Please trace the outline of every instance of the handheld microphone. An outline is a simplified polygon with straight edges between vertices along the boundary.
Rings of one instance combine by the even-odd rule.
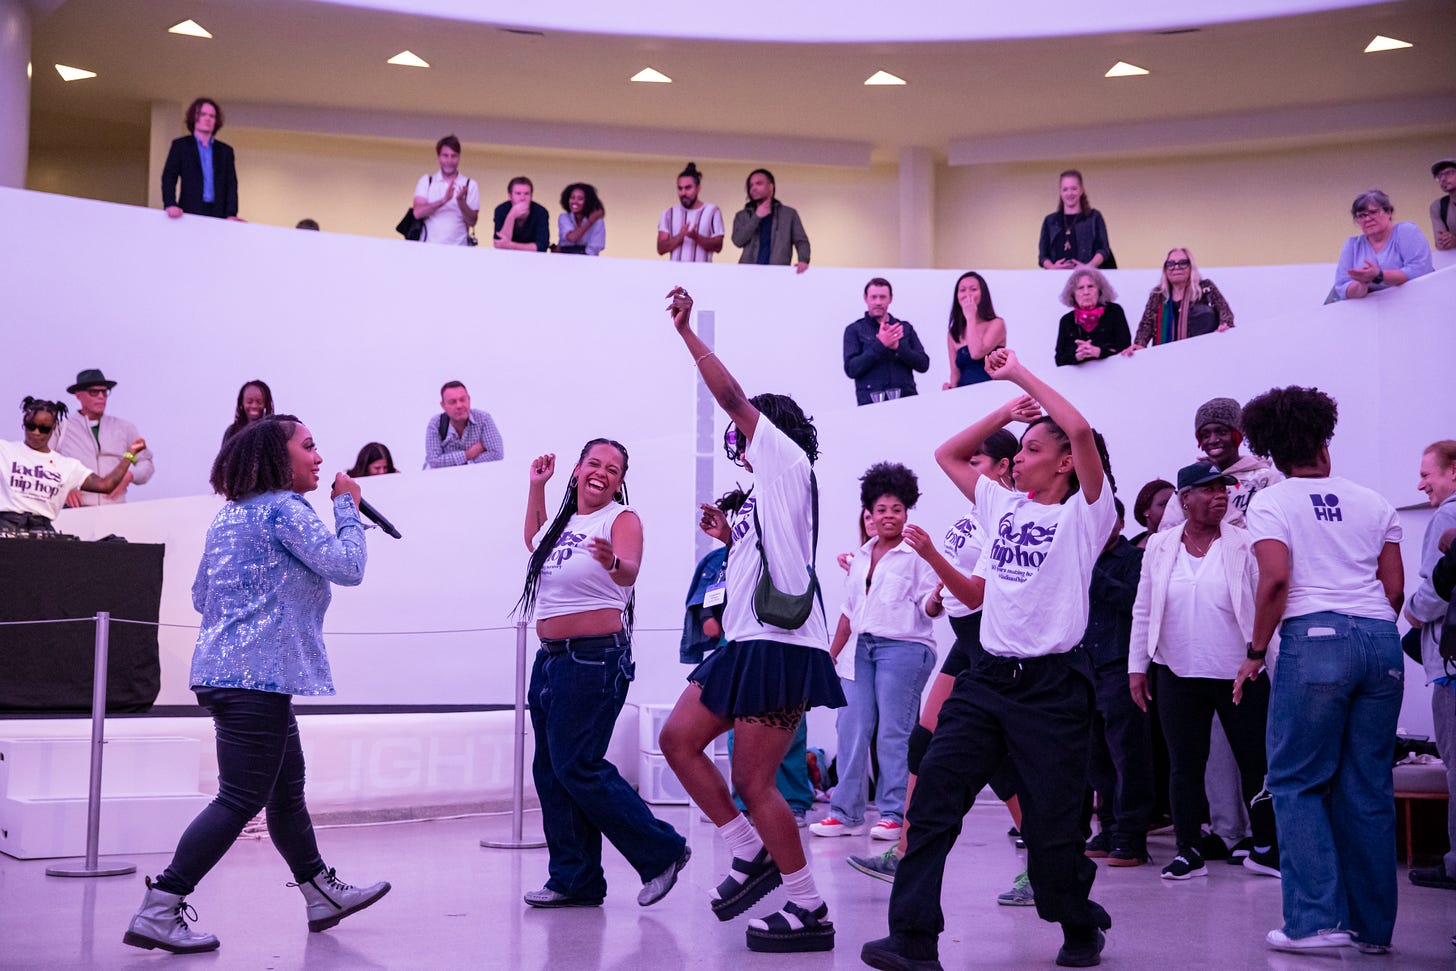
[[[396,539],[402,539],[402,535],[390,521],[386,518],[366,500],[360,500],[359,510],[362,515],[378,526],[388,535]]]

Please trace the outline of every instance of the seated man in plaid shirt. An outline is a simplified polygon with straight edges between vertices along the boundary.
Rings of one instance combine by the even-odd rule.
[[[456,380],[445,383],[441,390],[441,414],[432,418],[427,425],[425,436],[425,468],[429,469],[501,460],[504,456],[503,441],[489,413],[471,407],[470,395],[463,383]]]

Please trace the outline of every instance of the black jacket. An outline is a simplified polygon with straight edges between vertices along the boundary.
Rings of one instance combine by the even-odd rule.
[[[1075,311],[1070,311],[1062,317],[1059,323],[1057,340],[1055,348],[1055,362],[1057,366],[1074,365],[1088,362],[1075,359],[1075,340],[1090,340],[1103,351],[1102,357],[1094,360],[1104,359],[1127,349],[1132,343],[1129,326],[1123,309],[1116,303],[1106,303],[1103,315],[1090,333],[1075,322]]]
[[[843,357],[845,374],[855,381],[857,405],[871,404],[871,392],[899,389],[903,398],[916,395],[914,372],[927,372],[929,367],[929,358],[911,324],[906,321],[890,318],[904,327],[904,333],[896,350],[888,349],[878,338],[879,323],[866,315],[845,328],[843,339]]]
[[[1091,576],[1089,594],[1089,621],[1082,643],[1096,668],[1119,665],[1126,672],[1129,649],[1133,607],[1137,594],[1144,551],[1134,546],[1124,537],[1119,537],[1113,546],[1099,555]]]
[[[1079,263],[1089,263],[1094,256],[1100,253],[1104,257],[1100,269],[1116,269],[1116,261],[1111,251],[1105,221],[1098,210],[1093,209],[1088,212],[1067,216],[1059,210],[1045,216],[1040,233],[1037,265],[1042,268],[1047,260],[1055,261],[1069,257]]]
[[[212,154],[215,198],[211,208],[203,200],[203,177],[200,152],[195,136],[191,134],[173,140],[162,174],[162,198],[164,207],[179,206],[185,213],[231,217],[238,215],[238,192],[233,147],[214,138],[212,142]],[[179,177],[181,181],[180,195],[176,190]]]

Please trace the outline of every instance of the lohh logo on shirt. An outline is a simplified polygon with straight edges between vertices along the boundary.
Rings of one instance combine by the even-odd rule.
[[[34,494],[48,498],[52,498],[58,494],[63,477],[58,473],[40,465],[28,467],[17,463],[12,463],[9,487],[21,493]]]
[[[1313,506],[1316,520],[1327,522],[1337,522],[1342,521],[1342,512],[1339,508],[1339,497],[1334,494],[1327,494],[1322,496],[1317,494],[1309,494]]]
[[[998,522],[995,539],[989,551],[992,561],[1005,578],[1023,581],[1029,578],[1029,571],[1038,570],[1044,561],[1047,550],[1035,547],[1048,547],[1053,540],[1056,530],[1056,523],[1044,527],[1034,522],[1029,522],[1016,526],[1014,512],[1007,512]],[[1022,568],[1008,571],[1007,567]]]
[[[552,572],[558,568],[578,550],[587,537],[585,533],[564,532],[542,566],[542,572]]]

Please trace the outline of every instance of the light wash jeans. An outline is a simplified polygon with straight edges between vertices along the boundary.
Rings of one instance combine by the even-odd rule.
[[[921,695],[935,664],[935,654],[926,645],[859,633],[854,660],[855,680],[840,679],[848,704],[839,711],[837,725],[838,751],[838,782],[831,796],[831,814],[849,825],[859,825],[864,819],[868,793],[870,737],[879,722],[876,736],[879,770],[876,798],[882,820],[903,821],[908,780],[908,740],[918,718]]]
[[[1290,938],[1308,937],[1324,929],[1343,928],[1370,944],[1389,944],[1398,906],[1392,766],[1395,733],[1403,695],[1404,664],[1395,623],[1326,612],[1290,618],[1282,623],[1280,652],[1273,675],[1267,735],[1269,761],[1268,788],[1273,796],[1280,844],[1284,931]]]

